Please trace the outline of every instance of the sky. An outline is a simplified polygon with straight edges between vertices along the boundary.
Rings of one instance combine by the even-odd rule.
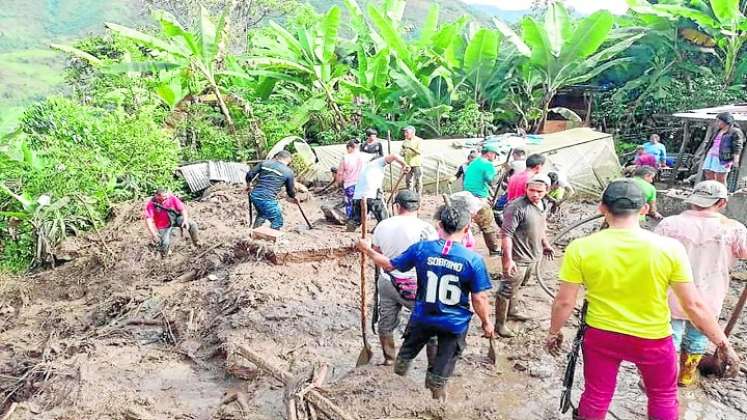
[[[584,14],[589,14],[601,9],[605,9],[609,10],[613,13],[622,14],[628,9],[626,0],[562,0],[565,4],[574,9],[579,13]],[[517,11],[526,10],[530,8],[532,0],[461,0],[469,4],[489,4],[504,10]]]

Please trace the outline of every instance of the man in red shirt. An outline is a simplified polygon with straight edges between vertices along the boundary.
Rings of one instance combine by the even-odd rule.
[[[527,183],[531,178],[540,173],[545,163],[545,157],[538,154],[531,154],[526,161],[526,170],[512,176],[509,180],[507,188],[507,198],[509,202],[522,197],[526,194]]]
[[[189,219],[187,210],[183,202],[175,196],[167,192],[163,189],[159,188],[151,199],[146,203],[144,214],[147,228],[151,236],[153,242],[157,244],[160,251],[165,256],[170,253],[170,236],[174,228],[188,229],[189,235],[196,247],[198,244],[198,228],[195,222]]]

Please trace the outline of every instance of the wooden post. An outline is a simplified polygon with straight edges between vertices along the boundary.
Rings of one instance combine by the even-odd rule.
[[[685,119],[683,125],[683,139],[679,150],[679,154],[676,163],[674,167],[672,176],[667,184],[667,188],[671,188],[673,185],[677,177],[679,169],[682,163],[683,159],[684,152],[689,142],[690,138],[689,120]]]

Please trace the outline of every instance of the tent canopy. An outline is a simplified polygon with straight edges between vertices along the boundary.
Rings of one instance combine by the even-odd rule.
[[[499,145],[504,145],[505,154],[496,159],[495,164],[499,166],[506,161],[508,150],[514,147],[520,147],[526,150],[528,154],[537,153],[543,154],[547,159],[546,170],[560,170],[565,174],[575,189],[584,194],[599,195],[609,180],[620,176],[621,170],[611,135],[595,131],[588,128],[577,128],[556,133],[538,136],[529,139],[520,137],[506,136],[497,139]],[[465,162],[470,150],[480,148],[483,138],[471,139],[423,140],[423,181],[425,190],[443,192],[448,191],[450,186],[449,180],[456,172],[459,166]],[[318,160],[311,170],[305,176],[306,180],[328,182],[332,180],[330,168],[337,166],[346,152],[345,145],[327,145],[313,148]],[[399,166],[392,166],[393,175],[386,178],[384,187],[388,192],[392,187],[390,179],[396,180],[399,175]],[[402,141],[391,141],[391,153],[400,154]],[[384,150],[388,152],[388,146],[384,140]]]

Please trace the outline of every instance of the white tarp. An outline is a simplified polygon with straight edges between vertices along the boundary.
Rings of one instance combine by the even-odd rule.
[[[562,170],[576,190],[582,193],[595,195],[600,194],[607,182],[621,175],[621,170],[615,150],[612,136],[586,128],[577,128],[561,132],[537,136],[536,142],[518,137],[505,137],[498,141],[524,148],[529,153],[541,153],[549,160],[545,168]],[[459,166],[465,162],[471,147],[479,149],[483,138],[470,139],[423,140],[423,182],[426,190],[444,192],[449,190],[448,180],[455,174]],[[342,156],[347,152],[344,144],[313,147],[318,161],[306,175],[306,180],[331,181],[330,168],[338,166]],[[400,154],[402,141],[391,141],[391,153]],[[399,167],[395,163],[391,179],[396,182],[399,175]],[[496,159],[496,167],[505,161],[505,155]],[[392,187],[387,176],[384,188],[389,191]],[[384,140],[385,153],[388,146]]]

